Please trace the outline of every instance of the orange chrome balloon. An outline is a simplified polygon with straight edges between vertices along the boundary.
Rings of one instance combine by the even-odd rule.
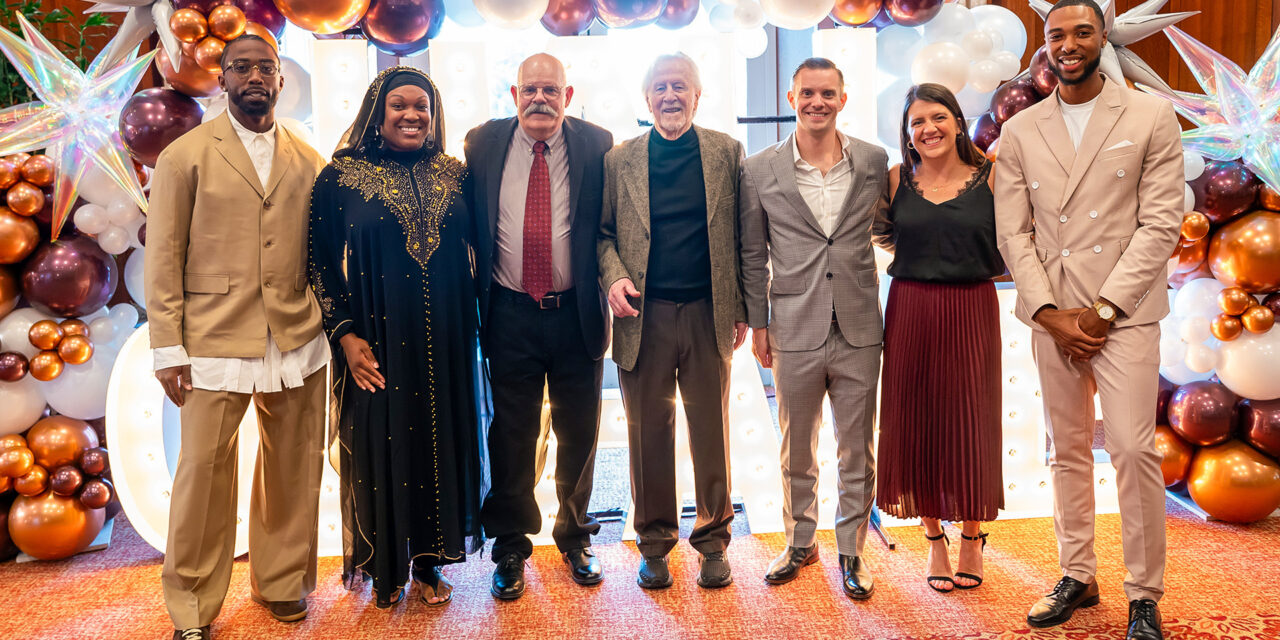
[[[29,153],[21,152],[4,157],[20,168],[31,156]]]
[[[33,452],[27,446],[15,446],[0,451],[0,475],[12,478],[22,477],[28,473],[35,464]]]
[[[6,196],[8,207],[15,213],[25,216],[32,216],[41,211],[45,203],[45,196],[42,190],[28,182],[20,181],[9,188]]]
[[[17,493],[26,496],[32,496],[37,495],[45,491],[48,487],[49,473],[43,466],[35,465],[30,468],[27,474],[13,479],[13,487]]]
[[[168,84],[174,89],[186,95],[193,97],[211,97],[222,91],[218,83],[217,74],[209,72],[191,56],[184,52],[180,64],[181,70],[173,70],[172,62],[165,50],[160,48],[155,59],[156,68]]]
[[[1218,302],[1222,312],[1229,315],[1237,316],[1243,313],[1251,306],[1256,304],[1256,300],[1248,293],[1239,287],[1228,287],[1219,292],[1218,298]]]
[[[55,176],[55,163],[47,155],[34,155],[22,165],[21,172],[24,179],[38,187],[47,187],[53,184]]]
[[[73,318],[61,321],[60,325],[66,336],[77,335],[83,336],[87,338],[90,337],[89,325],[82,320]]]
[[[6,158],[0,160],[0,189],[7,189],[18,181],[21,176],[21,166]]]
[[[9,434],[4,436],[0,436],[0,452],[11,448],[20,447],[27,447],[27,440],[20,434]]]
[[[27,435],[29,446],[35,456],[36,463],[47,468],[55,468],[63,465],[76,463],[84,451],[100,446],[100,442],[92,426],[86,422],[63,416],[52,416],[42,419],[32,426]]]
[[[219,38],[213,37],[208,37],[197,43],[194,53],[194,58],[201,68],[210,73],[217,74],[221,72],[221,56],[225,46],[225,42]]]
[[[54,560],[68,557],[88,547],[102,529],[105,519],[105,510],[86,508],[75,496],[60,496],[50,490],[37,496],[17,498],[12,505],[9,516],[9,529],[12,541],[24,553],[43,560]]]
[[[0,476],[0,494],[3,494],[11,489],[13,480],[6,476]],[[0,531],[0,535],[5,532]]]
[[[29,372],[31,376],[40,381],[46,382],[56,378],[63,372],[64,364],[56,351],[49,350],[40,352],[30,359]]]
[[[1271,309],[1262,305],[1256,305],[1245,311],[1241,316],[1241,321],[1244,328],[1254,334],[1261,334],[1265,333],[1271,329],[1275,322],[1275,315]]]
[[[0,206],[0,264],[15,264],[22,261],[36,249],[39,243],[39,229],[34,220],[28,217],[17,215],[6,207]],[[0,311],[0,317],[6,314]]]
[[[1209,238],[1205,237],[1195,241],[1180,242],[1178,256],[1178,262],[1174,272],[1175,274],[1192,272],[1198,269],[1205,261],[1209,244]]]
[[[1195,447],[1188,443],[1177,435],[1169,426],[1159,425],[1156,429],[1156,449],[1162,457],[1161,468],[1164,481],[1166,487],[1171,486],[1185,479],[1190,469]]]
[[[80,335],[71,335],[66,337],[59,343],[57,351],[60,358],[67,364],[76,365],[83,364],[91,358],[94,352],[94,347],[88,338]]]
[[[1274,211],[1280,211],[1280,193],[1263,183],[1259,192],[1259,205],[1266,209]]]
[[[206,17],[197,10],[189,8],[184,8],[173,12],[169,22],[170,29],[177,39],[185,43],[196,44],[209,34],[209,27]]]
[[[0,318],[2,318],[16,308],[20,297],[20,289],[18,283],[18,278],[11,271],[0,266]],[[0,252],[3,252],[3,233],[0,231]]]
[[[229,42],[244,33],[247,23],[247,18],[241,9],[232,5],[224,5],[213,8],[208,15],[208,26],[210,35]]]
[[[65,335],[63,328],[55,321],[46,319],[47,320],[41,320],[31,325],[28,332],[28,337],[31,344],[41,350],[54,350]]]
[[[244,35],[253,35],[261,38],[268,43],[278,52],[279,45],[273,33],[264,26],[259,23],[249,21],[246,25]]]
[[[1181,235],[1186,240],[1195,241],[1205,237],[1210,232],[1210,220],[1206,215],[1197,211],[1192,211],[1184,215],[1181,227]]]
[[[369,8],[370,0],[276,0],[275,5],[289,21],[307,31],[323,35],[338,33],[356,25]]]
[[[882,8],[883,0],[837,0],[829,16],[836,22],[849,26],[859,26],[871,21]]]
[[[1229,286],[1238,286],[1250,293],[1266,293],[1280,289],[1280,213],[1268,211],[1256,211],[1239,216],[1221,228],[1214,234],[1209,246],[1208,261],[1215,278]]]
[[[1193,460],[1188,482],[1190,495],[1196,503],[1213,517],[1227,522],[1248,523],[1264,518],[1280,506],[1280,464],[1243,442],[1233,439],[1219,445],[1200,449]]]
[[[1220,314],[1213,319],[1210,326],[1211,332],[1216,339],[1223,341],[1229,341],[1234,340],[1240,336],[1243,330],[1243,325],[1239,317],[1225,314]]]

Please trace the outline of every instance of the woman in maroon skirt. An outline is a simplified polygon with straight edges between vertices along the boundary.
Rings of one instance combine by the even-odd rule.
[[[968,137],[959,105],[951,92],[939,84],[920,84],[907,92],[900,134],[905,162],[889,171],[895,257],[887,272],[893,277],[886,309],[879,450],[878,504],[885,512],[900,518],[921,517],[930,546],[927,584],[939,591],[974,588],[982,583],[982,553],[986,540],[980,523],[994,520],[1003,504],[1001,469],[1001,381],[999,311],[993,279],[1005,271],[996,243],[990,165]],[[952,574],[943,521],[963,522],[957,570]]]

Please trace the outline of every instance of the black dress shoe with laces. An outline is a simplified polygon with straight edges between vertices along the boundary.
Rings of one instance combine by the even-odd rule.
[[[673,580],[669,570],[667,556],[646,557],[642,559],[639,569],[637,580],[639,586],[646,589],[662,589],[672,586]]]
[[[207,625],[202,627],[183,629],[175,629],[171,640],[210,640],[211,636],[210,630],[210,626]]]
[[[728,586],[732,583],[731,569],[723,551],[700,554],[699,563],[699,573],[696,584],[703,588],[720,588]]]
[[[796,547],[788,546],[770,565],[764,579],[767,583],[775,585],[785,584],[797,578],[801,569],[816,562],[818,558],[818,550],[816,544],[806,547]]]
[[[492,577],[491,592],[494,597],[503,600],[514,600],[520,598],[523,594],[525,589],[524,572],[524,557],[513,553],[505,556],[499,560]]]
[[[1126,636],[1126,640],[1164,640],[1161,628],[1162,620],[1156,601],[1149,599],[1130,600],[1129,609],[1129,622]]]
[[[1042,628],[1058,625],[1070,619],[1076,609],[1094,606],[1099,603],[1099,590],[1096,582],[1086,583],[1064,576],[1055,586],[1051,593],[1040,599],[1031,609],[1027,617],[1027,622],[1031,627]]]
[[[874,581],[869,568],[865,561],[859,556],[851,556],[840,554],[839,558],[842,574],[842,589],[849,598],[857,600],[864,600],[870,598],[874,590]]]
[[[572,579],[579,585],[594,585],[600,583],[603,578],[603,567],[590,548],[586,548],[572,549],[562,554],[564,561],[570,566]]]

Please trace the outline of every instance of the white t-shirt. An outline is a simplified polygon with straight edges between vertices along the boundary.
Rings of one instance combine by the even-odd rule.
[[[1074,145],[1078,150],[1085,130],[1100,95],[1085,103],[1077,104],[1069,104],[1062,101],[1061,97],[1058,98],[1066,126]]]

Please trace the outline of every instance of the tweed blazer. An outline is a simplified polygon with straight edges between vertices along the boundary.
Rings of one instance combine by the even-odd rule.
[[[151,189],[145,271],[149,328],[153,348],[182,345],[191,357],[261,357],[266,355],[268,329],[282,352],[301,347],[321,333],[321,311],[308,283],[308,233],[311,187],[324,162],[318,153],[284,126],[278,126],[271,174],[265,187],[226,113],[175,140],[159,157]]]
[[[1114,325],[1118,327],[1158,322],[1168,311],[1166,265],[1178,238],[1184,202],[1180,129],[1170,103],[1130,89],[1107,79],[1077,150],[1069,135],[1056,92],[1013,117],[1004,124],[995,171],[995,189],[997,242],[1018,288],[1016,317],[1036,328],[1032,317],[1043,305],[1071,308],[1090,306],[1101,296],[1118,306],[1123,315]]]
[[[604,198],[597,246],[601,285],[605,292],[619,279],[630,278],[641,295],[640,316],[614,319],[612,358],[619,367],[628,371],[634,368],[642,341],[643,303],[650,249],[649,169],[648,139],[657,132],[650,131],[614,147],[604,157]],[[726,134],[695,126],[694,130],[698,139],[705,187],[712,286],[712,300],[717,348],[722,358],[730,358],[733,350],[734,322],[746,322],[746,311],[742,300],[739,281],[737,215],[739,174],[744,151],[740,142]]]
[[[743,291],[751,328],[770,328],[771,343],[781,351],[807,351],[821,347],[830,333],[833,312],[845,339],[855,348],[882,343],[882,323],[873,243],[891,250],[891,230],[886,215],[888,204],[887,154],[882,148],[848,136],[844,149],[852,168],[852,183],[832,234],[828,236],[801,195],[795,179],[794,134],[783,141],[744,160],[740,189],[741,267]]]

